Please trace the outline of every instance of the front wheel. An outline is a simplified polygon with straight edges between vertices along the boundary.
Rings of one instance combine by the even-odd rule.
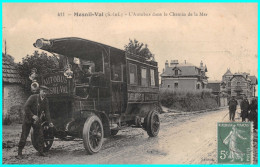
[[[116,134],[120,131],[118,130],[111,130],[111,136],[113,136],[118,135]]]
[[[146,124],[146,128],[147,134],[151,137],[156,137],[158,135],[160,127],[160,123],[159,114],[157,111],[152,111],[152,112],[148,114]]]
[[[45,123],[44,123],[41,125],[43,129],[44,142],[43,151],[45,152],[49,151],[49,150],[51,147],[53,143],[54,139],[53,133],[53,129],[52,129]],[[34,148],[38,151],[39,151],[38,146],[38,136],[37,136],[38,134],[34,132],[34,129],[32,129],[31,132],[31,141]]]
[[[104,137],[103,126],[101,120],[95,115],[91,115],[85,122],[83,130],[83,140],[84,146],[88,154],[92,154],[96,153],[101,149],[103,142],[103,135]]]

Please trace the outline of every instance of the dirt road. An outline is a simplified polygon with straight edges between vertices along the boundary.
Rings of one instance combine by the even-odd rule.
[[[15,163],[22,164],[99,164],[216,164],[217,145],[216,138],[217,122],[224,121],[228,121],[227,109],[213,111],[202,113],[177,114],[171,113],[167,113],[161,114],[161,129],[158,137],[154,138],[149,138],[145,131],[138,129],[129,128],[121,131],[116,136],[106,139],[100,152],[93,155],[86,155],[83,145],[83,141],[55,141],[47,157],[38,157],[30,142],[24,150],[25,158],[22,160],[18,160],[14,157],[17,153],[17,147],[3,149],[3,163],[11,164]],[[15,142],[19,140],[16,135]],[[7,140],[5,137],[3,140]]]

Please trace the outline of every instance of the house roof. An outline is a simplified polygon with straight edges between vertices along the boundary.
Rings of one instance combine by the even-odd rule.
[[[2,54],[2,68],[3,82],[10,83],[24,83],[25,81],[18,73],[18,72],[15,62],[14,64],[14,59],[9,55]]]
[[[233,74],[232,78],[229,80],[231,81],[236,77],[240,76],[241,77],[245,79],[246,80],[247,80],[245,76],[243,74],[239,73],[234,73],[236,74]]]
[[[207,84],[207,88],[210,89],[212,89],[213,92],[220,92],[220,82],[212,82],[214,83],[210,82]]]
[[[199,68],[194,65],[190,63],[185,62],[187,63],[182,63],[177,65],[173,67],[166,67],[164,72],[160,75],[163,76],[173,76],[174,74],[174,70],[172,69],[177,68],[181,71],[181,76],[191,76],[198,75],[198,73],[196,69],[201,69]]]
[[[233,75],[230,70],[231,69],[227,69],[226,73],[223,75]]]
[[[181,63],[176,66],[183,67],[193,66],[196,67],[196,66],[190,63],[186,62],[185,63]]]
[[[257,85],[258,83],[256,76],[249,76],[250,80],[251,80],[251,84],[253,84]]]

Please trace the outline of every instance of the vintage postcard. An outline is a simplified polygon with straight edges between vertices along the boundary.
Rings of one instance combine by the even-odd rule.
[[[3,78],[2,95],[3,142],[2,155],[2,164],[258,164],[258,158],[258,43],[258,3],[253,3],[3,3],[2,20],[2,74]]]

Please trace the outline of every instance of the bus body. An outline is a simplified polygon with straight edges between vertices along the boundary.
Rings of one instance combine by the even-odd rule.
[[[121,129],[129,126],[142,128],[147,131],[148,135],[153,137],[158,135],[160,125],[159,114],[162,110],[159,101],[159,80],[157,62],[153,61],[148,61],[141,57],[107,45],[80,38],[71,37],[69,38],[64,38],[45,40],[47,39],[38,39],[34,44],[35,47],[51,53],[59,55],[63,66],[68,68],[61,71],[57,71],[39,78],[40,84],[44,85],[50,88],[50,92],[47,96],[49,101],[49,109],[55,128],[54,136],[61,139],[65,139],[69,137],[76,138],[83,138],[85,150],[90,154],[96,153],[101,149],[102,143],[104,138],[114,135]],[[81,70],[87,66],[90,74],[86,75]],[[52,141],[49,146],[45,149],[51,148]]]

